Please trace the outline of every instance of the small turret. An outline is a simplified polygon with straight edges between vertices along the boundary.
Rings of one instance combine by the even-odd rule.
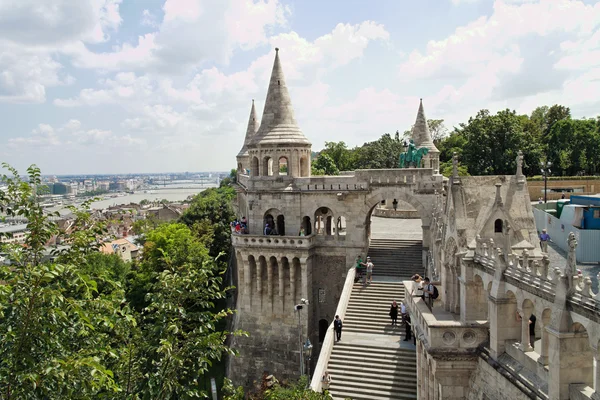
[[[429,149],[428,154],[423,157],[424,167],[427,168],[432,168],[435,170],[439,170],[439,151],[433,142],[427,121],[424,110],[422,98],[420,99],[420,103],[415,123],[412,129],[412,137],[417,148],[424,147]]]
[[[243,146],[237,156],[238,169],[238,173],[246,174],[246,170],[250,168],[249,164],[248,145],[257,132],[259,128],[259,124],[256,113],[254,99],[253,99],[246,133]]]
[[[260,126],[257,132],[248,144],[248,148],[251,176],[276,176],[285,175],[295,177],[301,177],[310,176],[310,166],[311,144],[298,126],[285,80],[279,57],[279,49],[275,48],[276,53]]]

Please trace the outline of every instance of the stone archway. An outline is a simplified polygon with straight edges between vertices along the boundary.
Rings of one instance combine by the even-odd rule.
[[[432,216],[435,197],[435,193],[415,194],[413,186],[403,185],[387,185],[385,186],[375,186],[364,202],[359,215],[365,215],[364,230],[365,249],[369,244],[371,235],[371,219],[374,208],[381,204],[381,200],[390,199],[406,203],[415,209],[419,218],[413,220],[421,222],[420,229],[422,234],[421,266],[416,272],[421,274],[425,271],[428,260],[428,253],[430,246],[429,228]]]

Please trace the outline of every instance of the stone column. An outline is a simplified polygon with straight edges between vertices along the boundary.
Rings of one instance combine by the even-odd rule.
[[[594,388],[595,392],[592,395],[592,399],[595,400],[600,400],[600,349],[597,349],[594,353],[594,357],[596,362],[595,377],[594,384]]]
[[[526,315],[528,314],[524,310],[518,311],[521,318],[521,340],[520,349],[524,352],[529,352],[534,350],[530,343],[529,344],[530,339],[529,334],[529,319]]]
[[[279,306],[276,309],[277,312],[285,313],[285,296],[284,275],[283,260],[279,258],[278,263],[278,302]]]
[[[589,346],[588,335],[584,333],[566,332],[559,332],[550,327],[547,330],[549,334],[549,358],[548,395],[551,400],[566,400],[570,398],[569,389],[569,385],[573,383],[583,383],[593,388],[594,382],[594,375],[593,360],[594,356]]]
[[[514,331],[516,323],[514,311],[516,307],[514,300],[506,298],[495,298],[490,295],[489,302],[489,314],[488,319],[490,326],[490,351],[492,358],[497,360],[499,356],[505,352],[505,341],[509,339],[519,339],[518,335],[514,336]]]
[[[539,357],[537,362],[542,366],[544,366],[548,365],[548,358],[549,360],[548,353],[549,335],[546,329],[548,325],[543,325],[541,331],[542,332],[541,337],[541,342],[540,357]]]
[[[244,290],[244,295],[243,297],[245,300],[243,305],[246,310],[251,310],[251,284],[252,280],[251,276],[250,261],[244,262],[240,260],[243,265],[243,269],[244,273],[243,274],[244,280],[243,284]]]
[[[263,257],[259,257],[259,259],[256,265],[257,265],[256,284],[257,284],[256,289],[256,295],[255,297],[259,310],[262,306],[262,272],[264,267],[263,264],[267,264],[266,263]]]
[[[273,307],[272,308],[273,302],[273,285],[274,287],[273,278],[273,271],[275,267],[273,263],[273,259],[272,260],[271,258],[267,264],[267,301],[265,302],[268,307],[269,307],[269,311],[272,311]]]
[[[293,260],[290,264],[289,262],[290,270],[290,294],[291,300],[293,305],[297,304],[301,298],[297,298],[296,291],[296,265]]]

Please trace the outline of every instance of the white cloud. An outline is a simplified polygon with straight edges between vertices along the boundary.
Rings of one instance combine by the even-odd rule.
[[[182,72],[209,61],[224,64],[228,63],[235,49],[250,49],[267,42],[267,31],[272,27],[286,24],[285,8],[281,6],[278,0],[211,0],[203,2],[199,0],[166,0],[163,7],[164,17],[158,27],[157,31],[138,37],[136,43],[126,43],[109,52],[101,53],[92,52],[82,43],[69,47],[67,52],[74,57],[75,64],[79,67],[109,70],[130,69],[148,69],[166,72]]]
[[[154,28],[158,27],[157,17],[150,10],[146,9],[144,9],[142,13],[142,17],[141,24],[144,26],[146,26]]]
[[[82,129],[82,125],[80,121],[75,119],[71,119],[59,127],[55,128],[49,124],[41,123],[33,130],[29,136],[8,139],[8,148],[23,150],[41,147],[50,150],[53,148],[62,147],[64,151],[77,150],[81,150],[82,146],[87,147],[99,146],[118,147],[145,144],[145,140],[128,135],[116,135],[111,130],[101,129]],[[87,151],[93,151],[88,148]]]
[[[507,0],[495,0],[493,14],[481,17],[463,26],[457,27],[451,35],[441,40],[430,40],[424,50],[414,50],[400,66],[399,73],[403,81],[439,82],[439,91],[428,99],[443,113],[440,117],[447,117],[457,122],[481,108],[497,108],[508,107],[518,109],[522,112],[529,112],[532,105],[538,106],[549,100],[577,108],[577,104],[593,100],[584,93],[597,86],[592,79],[597,73],[588,69],[600,67],[600,3],[587,5],[580,1],[562,0],[519,1]],[[584,95],[577,96],[571,95],[577,91],[582,91]],[[567,98],[574,102],[567,104]]]

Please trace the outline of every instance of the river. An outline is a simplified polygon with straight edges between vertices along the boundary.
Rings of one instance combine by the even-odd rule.
[[[172,185],[165,187],[156,187],[150,188],[145,191],[139,191],[132,194],[126,194],[115,197],[105,197],[108,195],[98,196],[104,198],[91,204],[91,209],[105,209],[111,206],[135,203],[139,204],[142,200],[155,201],[159,201],[165,199],[171,202],[179,202],[185,200],[188,196],[197,194],[208,188],[218,186],[215,184],[196,184],[194,185],[186,184],[185,187],[176,187],[179,185]],[[65,206],[56,206],[47,209],[50,211],[58,211],[62,214],[70,213]]]

